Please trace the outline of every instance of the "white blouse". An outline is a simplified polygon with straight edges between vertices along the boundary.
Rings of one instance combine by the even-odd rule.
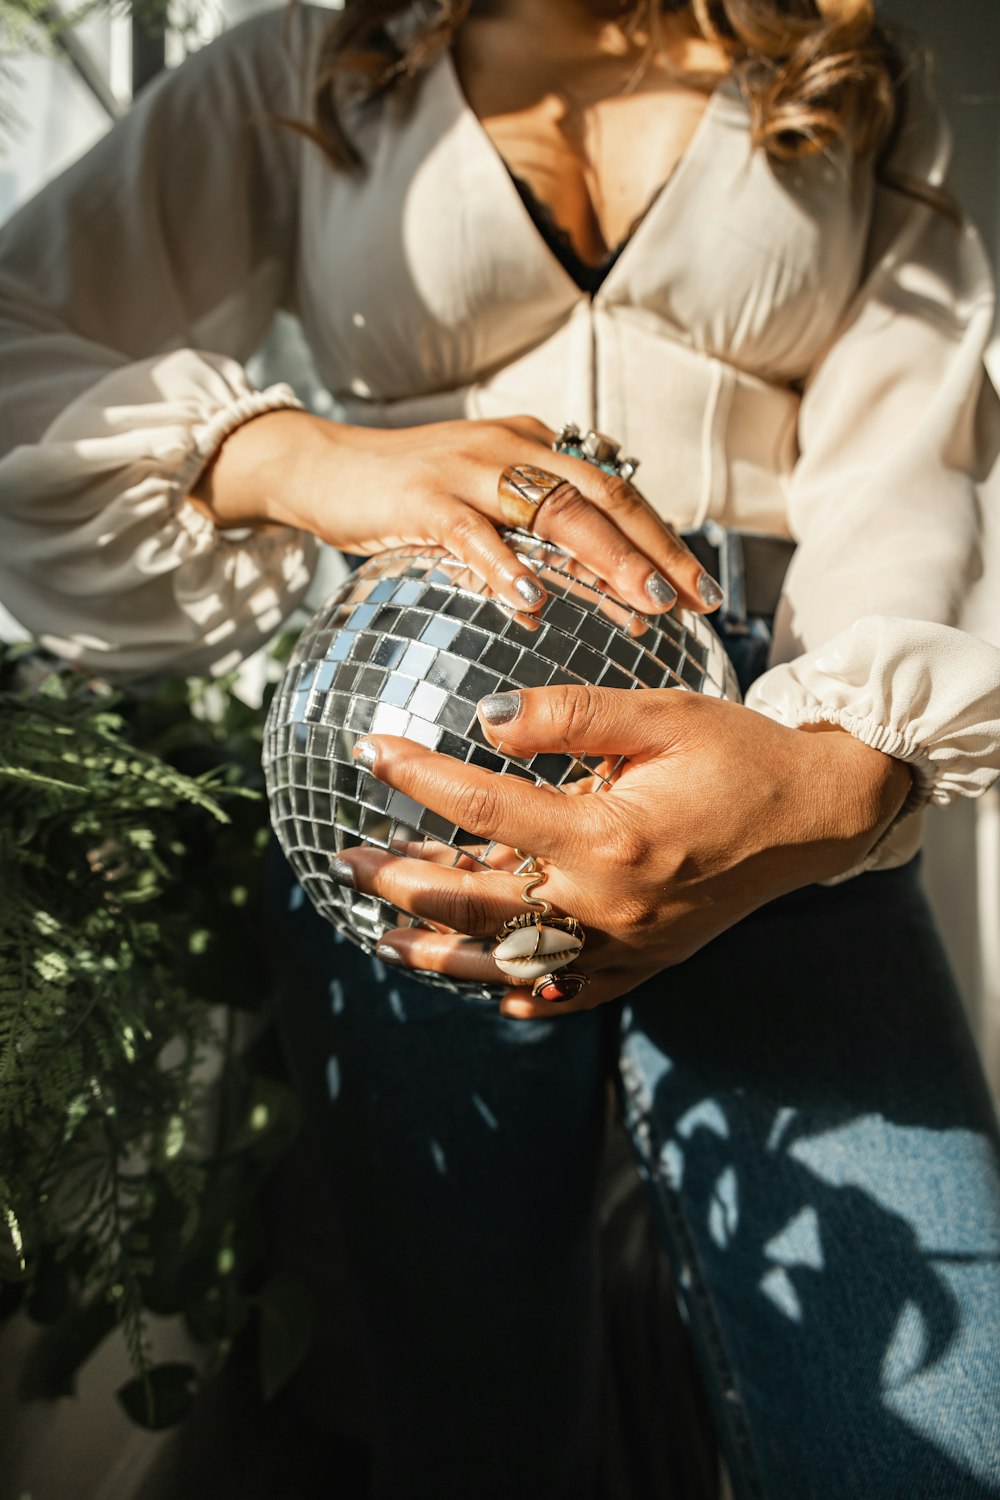
[[[152,85],[108,136],[11,219],[0,236],[0,600],[51,649],[106,674],[225,669],[270,636],[305,593],[315,557],[314,539],[287,528],[237,535],[218,531],[186,499],[197,476],[227,432],[260,410],[299,404],[288,385],[255,391],[243,368],[279,307],[299,317],[321,378],[355,424],[406,426],[437,419],[533,413],[554,427],[567,419],[611,433],[640,458],[642,491],[663,515],[684,528],[708,519],[793,536],[799,542],[779,609],[771,669],[751,689],[750,706],[789,725],[831,720],[915,768],[908,809],[982,791],[1000,772],[1000,650],[956,626],[983,570],[982,507],[999,497],[984,481],[999,440],[998,406],[981,366],[994,306],[990,270],[975,232],[881,185],[844,150],[783,167],[750,148],[747,107],[733,78],[715,89],[688,148],[593,299],[576,285],[538,232],[492,142],[463,95],[449,54],[375,106],[353,105],[351,122],[369,171],[334,171],[314,145],[263,115],[308,116],[314,49],[331,13],[307,6],[265,13],[236,27]],[[929,183],[942,181],[949,142],[937,114],[919,100],[895,149],[894,165]],[[903,816],[864,867],[896,865],[916,850],[920,819]],[[1000,640],[1000,603],[979,582],[980,630]],[[331,473],[331,505],[347,502]]]

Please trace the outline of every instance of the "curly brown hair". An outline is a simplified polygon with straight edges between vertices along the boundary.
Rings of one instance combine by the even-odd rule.
[[[897,121],[902,64],[899,52],[875,17],[872,0],[631,0],[627,25],[646,38],[647,55],[653,55],[662,16],[685,13],[692,35],[713,42],[727,54],[742,83],[750,111],[752,142],[777,161],[818,153],[844,138],[859,156],[886,146]],[[416,8],[412,0],[346,0],[322,38],[313,88],[314,121],[293,122],[317,143],[336,167],[361,166],[361,159],[345,123],[340,86],[349,80],[365,98],[376,99],[402,78],[419,75],[450,45],[466,18],[488,8],[490,0],[430,0]],[[402,46],[393,39],[390,23],[417,9],[423,16]]]

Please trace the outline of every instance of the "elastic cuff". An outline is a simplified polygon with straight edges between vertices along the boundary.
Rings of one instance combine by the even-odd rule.
[[[900,731],[880,723],[871,716],[857,716],[846,710],[814,704],[803,708],[788,727],[798,728],[808,724],[828,723],[835,725],[863,743],[907,764],[912,772],[911,786],[904,801],[889,825],[884,829],[859,863],[851,869],[821,883],[825,885],[838,885],[858,875],[880,868],[883,863],[883,853],[903,823],[930,801],[935,783],[933,768],[927,755]],[[891,865],[899,862],[892,858]]]
[[[268,411],[284,409],[305,410],[304,405],[289,384],[277,383],[262,391],[249,391],[218,411],[208,421],[193,429],[193,447],[177,477],[177,487],[186,496],[194,486],[206,466],[226,438],[240,426],[250,419]],[[188,507],[207,527],[212,528],[212,522],[193,507]]]
[[[801,710],[789,727],[797,728],[807,724],[831,723],[844,730],[863,743],[909,765],[913,776],[911,790],[891,827],[896,826],[903,816],[932,800],[937,779],[931,759],[926,752],[901,731],[884,725],[871,716],[857,716],[847,710],[813,704]]]

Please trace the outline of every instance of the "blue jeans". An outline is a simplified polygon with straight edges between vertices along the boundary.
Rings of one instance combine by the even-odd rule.
[[[612,1080],[682,1297],[738,1500],[980,1500],[1000,1496],[1000,1143],[997,1122],[961,1006],[913,865],[828,888],[812,886],[773,902],[616,1004],[550,1021],[519,1022],[386,969],[340,938],[314,913],[279,855],[275,855],[270,909],[278,1019],[345,1229],[375,1401],[375,1494],[387,1500],[589,1500],[597,1467],[600,1360],[595,1196]]]

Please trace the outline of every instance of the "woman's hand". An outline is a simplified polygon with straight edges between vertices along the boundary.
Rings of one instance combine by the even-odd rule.
[[[347,553],[372,554],[407,543],[442,545],[488,582],[502,600],[520,610],[538,610],[547,597],[533,574],[497,534],[503,520],[497,488],[504,467],[526,465],[541,467],[566,480],[537,508],[531,527],[538,536],[553,540],[605,580],[611,591],[634,609],[656,614],[672,607],[679,593],[684,606],[702,614],[722,602],[721,589],[633,485],[582,460],[551,451],[553,432],[529,416],[500,421],[448,421],[399,431],[350,427],[295,410],[264,412],[230,433],[194,488],[191,499],[221,527],[274,522],[306,529]]]
[[[508,755],[525,756],[541,751],[629,757],[609,788],[570,796],[470,766],[395,737],[375,735],[359,742],[354,754],[372,774],[485,840],[536,854],[549,877],[541,892],[559,913],[577,917],[587,934],[578,969],[591,981],[576,1000],[558,1004],[533,1000],[528,989],[508,990],[501,1007],[511,1017],[538,1017],[589,1008],[626,993],[649,976],[683,959],[755,908],[796,887],[844,873],[860,861],[899,811],[911,784],[908,767],[836,729],[813,733],[788,729],[745,707],[680,690],[617,690],[558,686],[502,695],[479,704],[485,734]],[[338,862],[338,875],[443,929],[400,928],[387,935],[378,954],[410,966],[494,984],[508,984],[489,958],[494,935],[508,917],[525,909],[521,896],[524,878],[502,870],[458,869],[368,849],[353,849]]]

